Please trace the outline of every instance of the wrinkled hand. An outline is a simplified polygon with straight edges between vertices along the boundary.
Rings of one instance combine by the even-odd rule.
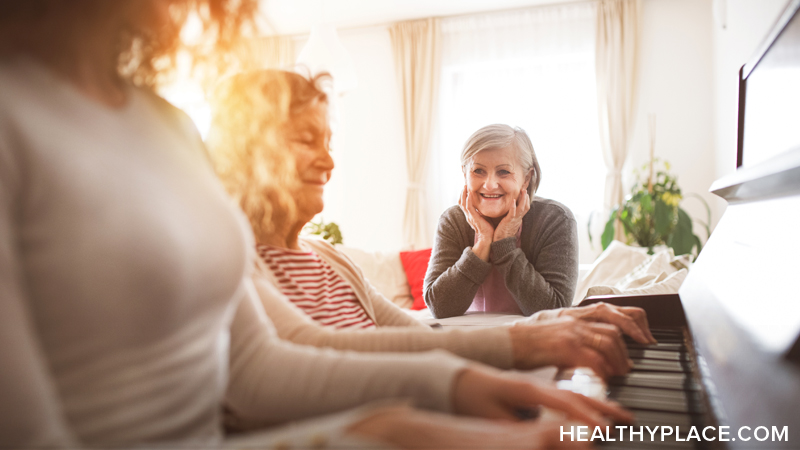
[[[523,217],[530,209],[530,198],[526,189],[522,189],[517,197],[514,201],[508,213],[500,222],[494,232],[493,239],[493,243],[509,237],[516,236],[517,232],[521,226]]]
[[[560,368],[579,367],[589,367],[599,376],[605,378],[622,375],[628,372],[632,365],[619,329],[613,325],[580,320],[569,317],[533,323],[518,323],[510,328],[514,362],[515,367],[521,369],[530,369],[550,365],[554,365]]]
[[[590,426],[605,426],[610,424],[606,417],[618,422],[631,423],[632,415],[614,403],[598,401],[570,391],[560,390],[554,387],[542,384],[535,384],[528,381],[512,380],[495,374],[485,369],[476,367],[466,369],[457,375],[454,388],[453,403],[454,411],[458,414],[492,419],[519,420],[517,412],[543,406],[566,413],[567,417],[583,422]]]
[[[476,241],[472,251],[483,260],[488,262],[491,245],[495,231],[493,226],[478,211],[474,203],[472,194],[468,191],[467,186],[465,186],[459,199],[459,205],[464,213],[468,223],[476,234]]]
[[[609,323],[618,327],[626,334],[638,342],[644,344],[653,344],[657,342],[650,332],[646,313],[643,309],[636,307],[622,307],[601,302],[586,306],[565,308],[540,311],[530,318],[532,322],[551,320],[560,317],[570,317],[586,321]]]

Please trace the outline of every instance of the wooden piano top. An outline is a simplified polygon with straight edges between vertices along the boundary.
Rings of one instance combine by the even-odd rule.
[[[792,438],[800,427],[800,359],[798,355],[800,331],[800,197],[800,171],[794,178],[798,188],[795,194],[775,196],[760,196],[732,201],[681,288],[679,294],[618,297],[595,297],[585,300],[582,304],[604,301],[623,306],[637,306],[645,308],[652,327],[686,327],[714,420],[735,430],[740,427],[788,427],[790,440],[778,442],[732,441],[725,444],[729,448],[800,448],[800,438]],[[781,187],[786,188],[785,179]]]

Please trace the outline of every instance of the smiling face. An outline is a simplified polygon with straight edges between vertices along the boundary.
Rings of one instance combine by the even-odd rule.
[[[315,215],[322,211],[324,206],[323,195],[325,185],[330,179],[334,163],[330,153],[329,144],[331,133],[328,123],[327,110],[327,103],[316,101],[293,119],[293,126],[288,135],[288,143],[296,159],[296,168],[300,183],[292,193],[297,206],[297,220],[303,224],[313,219]]]
[[[476,154],[465,168],[465,178],[467,189],[471,195],[473,203],[484,217],[499,218],[506,215],[522,190],[527,188],[531,176],[530,172],[524,172],[517,159],[515,150],[511,146],[502,148],[483,150]]]

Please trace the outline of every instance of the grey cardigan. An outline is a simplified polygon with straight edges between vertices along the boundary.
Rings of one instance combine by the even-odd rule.
[[[553,200],[534,197],[529,212],[523,217],[520,249],[516,245],[516,237],[509,237],[491,244],[491,262],[485,262],[472,252],[475,235],[460,207],[454,206],[445,211],[440,218],[431,258],[424,282],[424,298],[434,317],[441,318],[463,315],[469,307],[479,287],[490,273],[493,266],[500,271],[510,292],[524,315],[528,316],[540,310],[570,306],[576,287],[578,276],[578,248],[577,225],[573,215],[567,207]]]

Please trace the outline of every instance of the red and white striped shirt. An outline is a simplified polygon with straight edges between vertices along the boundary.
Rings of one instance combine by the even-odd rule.
[[[260,256],[276,276],[279,289],[298,307],[320,324],[341,329],[347,328],[366,329],[375,328],[375,324],[362,307],[350,285],[314,252],[281,248],[258,244],[257,249]]]

